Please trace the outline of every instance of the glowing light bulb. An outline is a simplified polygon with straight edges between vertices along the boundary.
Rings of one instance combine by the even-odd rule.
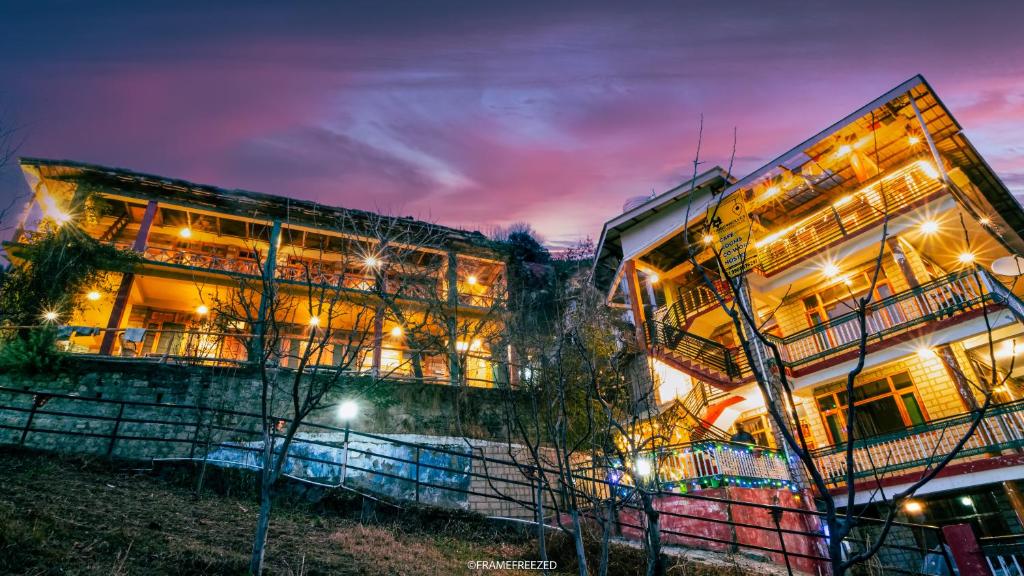
[[[100,292],[94,290],[89,292],[88,292],[87,296],[86,296],[88,300],[93,301],[98,301],[101,297],[101,296]]]
[[[933,234],[939,230],[939,225],[936,221],[932,220],[927,220],[921,224],[920,229],[922,233],[929,234]]]
[[[337,412],[338,418],[343,421],[348,421],[353,419],[358,415],[359,409],[358,404],[352,400],[345,400],[338,405]]]
[[[850,153],[852,149],[849,145],[841,145],[837,150],[836,155],[840,157],[844,156]]]
[[[476,350],[481,348],[482,344],[481,340],[477,339],[474,339],[471,343],[471,349]]]
[[[47,322],[54,322],[58,320],[59,314],[55,311],[47,311],[43,313],[42,318]]]
[[[965,506],[970,506],[973,504],[973,500],[968,496],[962,496],[960,499],[961,504]]]
[[[932,358],[936,355],[934,351],[931,347],[922,346],[917,349],[917,356],[923,360],[927,360]]]
[[[915,145],[919,143],[920,139],[916,136],[910,136],[908,139],[908,143],[911,145]]]
[[[779,188],[776,186],[771,186],[764,191],[765,198],[770,198],[779,193]]]
[[[396,337],[401,337],[403,334],[403,330],[401,326],[394,326],[390,331],[391,336]]]
[[[379,259],[373,256],[369,256],[364,259],[365,265],[370,268],[376,268],[380,263]]]
[[[179,236],[186,239],[191,238],[192,234],[192,230],[188,227],[182,227],[179,231]]]
[[[983,226],[988,226],[991,224],[991,220],[987,217],[982,217],[977,221]]]
[[[658,274],[654,273],[650,273],[648,276],[649,281],[653,284],[654,284],[658,282],[660,278],[659,278]]]
[[[634,462],[634,469],[637,474],[641,476],[647,476],[651,474],[652,470],[652,465],[650,461],[641,457]]]
[[[704,234],[703,239],[704,244],[711,244],[713,241],[713,235],[709,234]]]
[[[933,179],[937,179],[940,175],[933,164],[929,162],[924,160],[919,160],[918,165],[922,172],[927,176]]]
[[[904,510],[909,513],[916,514],[922,512],[923,506],[920,502],[913,500],[904,503]]]
[[[316,327],[320,325],[320,318],[316,316],[312,316],[309,320],[308,322],[309,326],[314,327]]]
[[[970,252],[964,252],[958,255],[958,261],[962,264],[968,265],[975,261],[975,255]]]
[[[839,267],[832,263],[830,263],[825,265],[822,269],[824,275],[829,278],[833,278],[839,275],[841,271]]]
[[[196,309],[196,313],[200,315],[204,315],[208,313],[209,311],[208,307],[205,305],[200,304]]]
[[[471,275],[467,277],[467,283],[471,285],[475,285],[478,283],[478,279],[475,275]]]

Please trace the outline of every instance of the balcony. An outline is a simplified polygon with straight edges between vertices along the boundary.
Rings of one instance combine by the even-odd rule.
[[[984,300],[994,301],[988,288],[998,282],[986,273],[967,270],[936,279],[920,286],[868,304],[865,321],[868,345],[877,344],[932,322],[945,322],[980,309]],[[854,351],[859,347],[860,330],[857,311],[851,311],[824,323],[781,338],[768,336],[778,347],[785,366],[792,371],[798,371],[818,362]]]
[[[804,260],[809,256],[860,233],[881,222],[887,216],[891,218],[908,211],[926,201],[944,189],[942,182],[938,179],[934,166],[927,161],[921,160],[887,174],[875,182],[837,201],[833,204],[790,226],[758,240],[755,244],[759,269],[766,276],[770,276]]]
[[[650,474],[651,480],[663,489],[685,492],[702,488],[715,488],[728,485],[747,487],[793,487],[785,456],[777,451],[744,444],[704,441],[669,447],[643,453],[632,462],[621,477],[624,484],[630,483],[634,474],[639,476]],[[621,466],[613,467],[622,470]]]
[[[972,414],[963,414],[914,426],[897,432],[854,440],[854,479],[882,478],[895,472],[917,469],[933,464],[949,454],[968,430],[973,419]],[[954,462],[986,455],[998,455],[1000,451],[1024,448],[1024,400],[994,406],[987,411],[979,427],[966,443]],[[827,482],[833,486],[840,486],[846,482],[846,444],[840,444],[816,450],[813,455]]]
[[[1024,304],[984,270],[967,270],[936,279],[920,286],[869,304],[866,313],[867,345],[876,347],[899,342],[902,337],[926,325],[931,328],[975,316],[985,302],[1009,306],[1024,322]],[[738,348],[727,348],[716,342],[687,332],[684,326],[678,326],[673,314],[662,314],[662,319],[647,322],[651,348],[666,361],[682,371],[721,387],[730,388],[752,380],[753,376],[745,354]],[[817,326],[805,329],[785,337],[765,336],[778,347],[785,369],[795,375],[806,374],[822,367],[825,362],[857,353],[860,331],[857,311],[851,311]]]

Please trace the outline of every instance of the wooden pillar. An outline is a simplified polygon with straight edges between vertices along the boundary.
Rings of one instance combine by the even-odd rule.
[[[624,263],[624,280],[627,290],[627,296],[632,313],[635,326],[637,344],[641,350],[649,350],[650,344],[646,328],[647,320],[645,314],[637,270],[634,260],[630,259]]]
[[[953,383],[964,407],[966,411],[972,412],[978,409],[978,405],[977,400],[972,392],[970,383],[965,375],[965,370],[959,363],[950,345],[944,344],[935,348],[936,353],[941,361],[950,379]]]
[[[461,367],[458,354],[457,312],[459,304],[457,254],[453,251],[448,251],[448,257],[446,273],[447,305],[448,311],[446,318],[448,337],[449,369],[451,384],[458,384],[461,379]]]
[[[382,361],[383,332],[385,316],[385,308],[383,304],[379,304],[374,311],[372,365],[371,369],[374,377],[379,377]],[[379,283],[381,291],[386,294],[387,288],[386,276],[380,272],[379,268],[374,271],[375,283]]]
[[[886,242],[892,254],[893,259],[906,279],[911,288],[916,288],[920,286],[921,282],[917,277],[901,244],[898,237],[887,237]]]
[[[252,347],[248,352],[250,362],[258,361],[260,355],[265,353],[264,346],[266,331],[266,322],[270,306],[276,296],[276,284],[275,280],[276,270],[277,251],[281,233],[281,220],[275,220],[272,224],[269,240],[269,246],[263,266],[261,281],[261,288],[259,309],[255,325],[255,335]]]
[[[117,334],[116,330],[120,328],[122,323],[134,283],[135,276],[133,272],[123,273],[110,313],[99,351],[99,355],[108,355],[112,354]],[[158,207],[157,201],[151,199],[147,204],[139,230],[132,247],[133,251],[141,254],[145,252],[152,226]]]

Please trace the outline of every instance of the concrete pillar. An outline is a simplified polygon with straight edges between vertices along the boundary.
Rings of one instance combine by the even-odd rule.
[[[122,275],[121,279],[108,320],[99,351],[99,355],[108,355],[112,354],[117,335],[116,330],[121,327],[134,283],[135,275],[132,271]],[[141,254],[145,252],[152,226],[158,207],[157,201],[151,199],[147,204],[140,227],[132,248],[136,252]]]
[[[979,542],[972,526],[968,524],[942,526],[943,534],[946,542],[950,548],[957,569],[960,576],[991,576]]]

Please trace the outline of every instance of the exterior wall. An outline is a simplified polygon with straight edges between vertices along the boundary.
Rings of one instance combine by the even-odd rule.
[[[923,357],[913,353],[897,361],[866,371],[859,376],[857,382],[867,382],[901,372],[908,372],[919,394],[927,419],[933,420],[964,413],[966,409],[955,386],[938,356]],[[830,444],[825,428],[812,395],[826,386],[845,385],[845,381],[839,380],[829,384],[809,389],[804,405],[808,412],[808,421],[817,446],[826,446]],[[970,370],[970,366],[963,354],[963,345],[953,345],[954,353],[959,347],[958,360],[965,371]]]
[[[736,552],[769,555],[775,563],[784,563],[783,554],[753,549],[745,546],[758,546],[780,551],[780,539],[768,509],[742,505],[748,503],[774,505],[790,508],[800,508],[803,500],[797,500],[791,491],[783,489],[725,487],[703,490],[699,494],[734,501],[730,503],[671,495],[655,497],[654,507],[664,513],[660,516],[661,540],[663,544],[723,552]],[[824,540],[799,534],[785,534],[785,547],[788,552],[816,556],[825,556],[825,550],[819,546]],[[623,537],[642,541],[645,517],[640,510],[629,508],[618,512]],[[810,531],[818,529],[808,525],[810,516],[790,512],[781,514],[780,527],[787,530]],[[793,569],[816,574],[817,562],[804,558],[790,557]],[[751,526],[731,526],[728,522],[743,523]]]

